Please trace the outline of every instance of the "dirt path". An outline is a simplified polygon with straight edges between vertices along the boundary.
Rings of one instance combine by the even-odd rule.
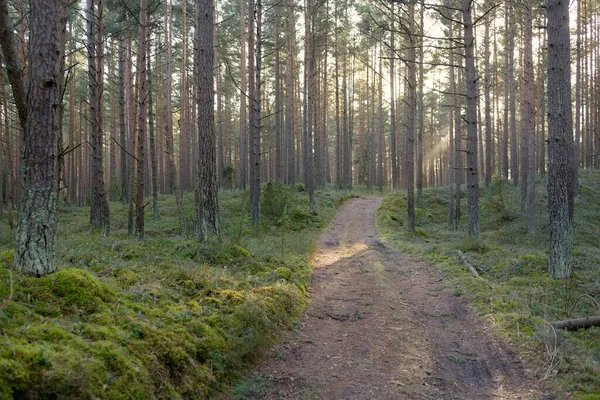
[[[276,349],[275,355],[261,367],[260,373],[271,378],[272,383],[263,399],[551,399],[529,375],[513,352],[494,338],[467,308],[464,300],[453,295],[443,284],[434,269],[424,263],[418,263],[387,247],[378,240],[374,225],[374,215],[381,202],[382,198],[362,198],[352,200],[342,207],[319,243],[319,250],[315,258],[311,303],[298,331]]]

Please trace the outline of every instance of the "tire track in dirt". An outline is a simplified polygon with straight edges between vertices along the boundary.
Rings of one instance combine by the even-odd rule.
[[[342,207],[319,242],[319,249],[313,261],[314,269],[310,304],[298,330],[274,350],[274,355],[259,368],[259,373],[270,378],[271,384],[262,399],[507,399],[552,399],[530,375],[513,351],[488,332],[485,325],[471,313],[463,300],[452,295],[430,265],[417,262],[387,247],[378,240],[374,224],[375,213],[381,203],[381,198],[352,199]]]

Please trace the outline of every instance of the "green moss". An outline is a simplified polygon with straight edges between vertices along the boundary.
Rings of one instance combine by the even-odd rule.
[[[88,209],[70,207],[60,210],[61,230],[57,252],[59,272],[39,279],[14,273],[11,301],[8,266],[12,261],[12,249],[0,249],[0,398],[187,399],[209,398],[233,380],[277,338],[281,330],[293,326],[306,303],[306,290],[311,273],[307,260],[314,248],[315,240],[334,214],[336,207],[351,195],[325,191],[317,192],[318,216],[310,215],[305,194],[284,187],[289,196],[284,218],[275,223],[271,221],[258,228],[251,226],[244,203],[246,196],[238,191],[222,192],[220,199],[222,218],[222,243],[199,244],[195,239],[178,235],[177,208],[173,197],[161,196],[161,220],[147,219],[147,239],[143,241],[129,239],[126,232],[127,208],[118,203],[111,204],[112,231],[110,238],[89,232]],[[186,194],[186,204],[193,205],[191,194]]]

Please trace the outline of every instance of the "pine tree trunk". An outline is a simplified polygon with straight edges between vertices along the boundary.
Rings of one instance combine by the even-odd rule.
[[[477,73],[475,65],[473,25],[471,12],[472,0],[462,0],[464,31],[465,59],[466,90],[467,106],[466,113],[467,135],[467,200],[468,204],[467,208],[468,226],[469,224],[468,234],[471,239],[480,239],[479,195],[479,184],[477,148]]]
[[[569,3],[559,0],[549,0],[547,4],[548,60],[548,123],[549,129],[548,152],[549,163],[548,180],[548,204],[550,228],[550,276],[557,279],[568,278],[572,273],[571,253],[573,246],[573,209],[574,193],[573,186],[574,174],[573,167],[574,163],[572,115],[571,104],[569,22]]]
[[[288,16],[287,20],[288,26],[288,48],[286,62],[286,128],[287,164],[285,177],[286,183],[295,183],[295,177],[296,159],[295,154],[295,145],[294,114],[294,106],[293,102],[294,94],[294,50],[294,34],[295,30],[293,4],[295,0],[288,0]]]
[[[415,33],[415,6],[412,2],[408,4],[408,33],[407,37],[408,49],[407,65],[408,71],[407,79],[408,91],[407,103],[408,109],[407,121],[406,148],[405,173],[405,179],[408,191],[407,208],[408,219],[407,228],[410,233],[415,231],[414,189],[414,145],[416,125],[415,123],[416,111],[416,76]]]
[[[248,138],[247,99],[250,95],[250,89],[247,84],[247,64],[250,60],[246,54],[247,38],[247,34],[250,34],[253,28],[249,23],[245,26],[244,21],[245,17],[244,10],[244,4],[245,0],[240,0],[240,28],[241,32],[240,39],[241,54],[240,61],[240,84],[241,88],[240,99],[239,155],[239,189],[246,189],[247,184],[248,150]],[[253,49],[249,49],[250,54],[249,57],[253,57],[252,53]],[[251,17],[248,13],[249,22]]]
[[[395,84],[396,80],[395,71],[395,56],[396,58],[395,49],[395,23],[394,3],[391,4],[391,21],[390,44],[390,93],[390,139],[391,161],[391,165],[392,189],[398,189],[399,185],[397,161],[397,149],[396,126]]]
[[[94,6],[94,0],[87,0],[86,14],[87,22],[88,79],[88,89],[90,112],[90,140],[92,184],[90,211],[90,222],[93,229],[101,229],[104,235],[108,235],[110,230],[109,208],[106,193],[104,177],[103,100],[103,20],[102,16],[103,12],[102,0],[98,0],[97,12]],[[93,23],[97,14],[97,23]],[[97,25],[97,31],[93,28]]]
[[[147,94],[148,90],[147,81],[147,31],[147,0],[140,0],[139,24],[138,71],[138,125],[137,150],[136,155],[137,159],[136,208],[135,234],[138,239],[144,239],[144,192],[146,167],[145,162],[146,124],[148,118],[147,107]]]
[[[155,127],[154,101],[153,94],[153,74],[151,64],[151,57],[147,57],[147,75],[148,97],[148,113],[149,135],[149,139],[151,163],[150,162],[151,170],[152,202],[153,216],[155,220],[159,218],[158,185],[158,164],[156,148]],[[147,52],[151,55],[150,36],[150,32],[148,32],[148,37],[147,41],[148,45]]]
[[[219,216],[217,174],[217,164],[215,142],[214,105],[214,77],[213,73],[214,55],[213,23],[214,19],[214,0],[196,0],[198,12],[195,31],[197,52],[194,58],[197,64],[195,70],[198,88],[198,106],[200,110],[210,110],[206,112],[200,112],[198,119],[198,140],[199,150],[195,194],[195,208],[196,224],[195,231],[201,242],[207,242],[210,238],[219,236]]]
[[[522,134],[525,135],[526,145],[521,151],[526,154],[526,163],[521,167],[528,169],[522,176],[522,181],[521,185],[526,188],[525,198],[528,218],[528,233],[532,237],[535,231],[535,150],[534,146],[535,140],[535,124],[534,84],[532,32],[533,14],[533,0],[526,0],[525,6],[524,34],[524,47],[523,51],[524,55],[523,98],[523,112],[521,124]]]
[[[492,137],[492,128],[491,105],[490,92],[491,94],[492,86],[490,71],[490,20],[493,16],[489,16],[485,18],[484,37],[484,69],[485,88],[484,92],[485,104],[485,183],[486,188],[489,189],[493,172],[492,163],[493,146]],[[492,7],[491,3],[487,2],[487,7]]]
[[[423,148],[424,114],[424,47],[423,43],[425,38],[421,37],[419,39],[419,71],[418,94],[418,103],[419,123],[417,133],[417,151],[416,174],[417,198],[417,204],[421,208],[422,198],[423,174]],[[424,33],[424,21],[425,5],[424,0],[420,0],[420,32]]]
[[[16,269],[29,275],[40,276],[52,273],[56,270],[55,255],[57,225],[58,167],[57,163],[58,145],[60,138],[60,106],[62,95],[64,50],[62,46],[66,25],[66,12],[65,3],[58,1],[32,0],[30,4],[30,62],[24,132],[22,174],[22,196],[19,204],[14,259]],[[0,0],[0,15],[6,5]],[[2,50],[6,57],[7,51],[2,41]],[[18,86],[23,87],[22,79]]]
[[[250,209],[251,219],[254,225],[260,225],[260,134],[261,112],[261,75],[260,71],[261,55],[261,5],[260,0],[255,4],[253,0],[249,0],[248,39],[248,47],[250,55],[248,68],[249,80],[251,122],[250,143]],[[254,28],[256,20],[256,44]]]

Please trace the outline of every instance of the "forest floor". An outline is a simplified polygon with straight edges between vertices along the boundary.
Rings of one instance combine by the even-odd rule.
[[[310,304],[297,330],[273,350],[273,355],[260,366],[255,376],[245,382],[259,382],[261,389],[242,398],[281,399],[550,399],[555,398],[538,382],[512,349],[493,334],[490,328],[471,311],[465,299],[454,293],[436,268],[424,262],[418,262],[388,247],[379,240],[375,227],[375,213],[382,202],[382,198],[361,198],[350,200],[341,208],[325,233],[321,236],[313,263],[314,270]]]

